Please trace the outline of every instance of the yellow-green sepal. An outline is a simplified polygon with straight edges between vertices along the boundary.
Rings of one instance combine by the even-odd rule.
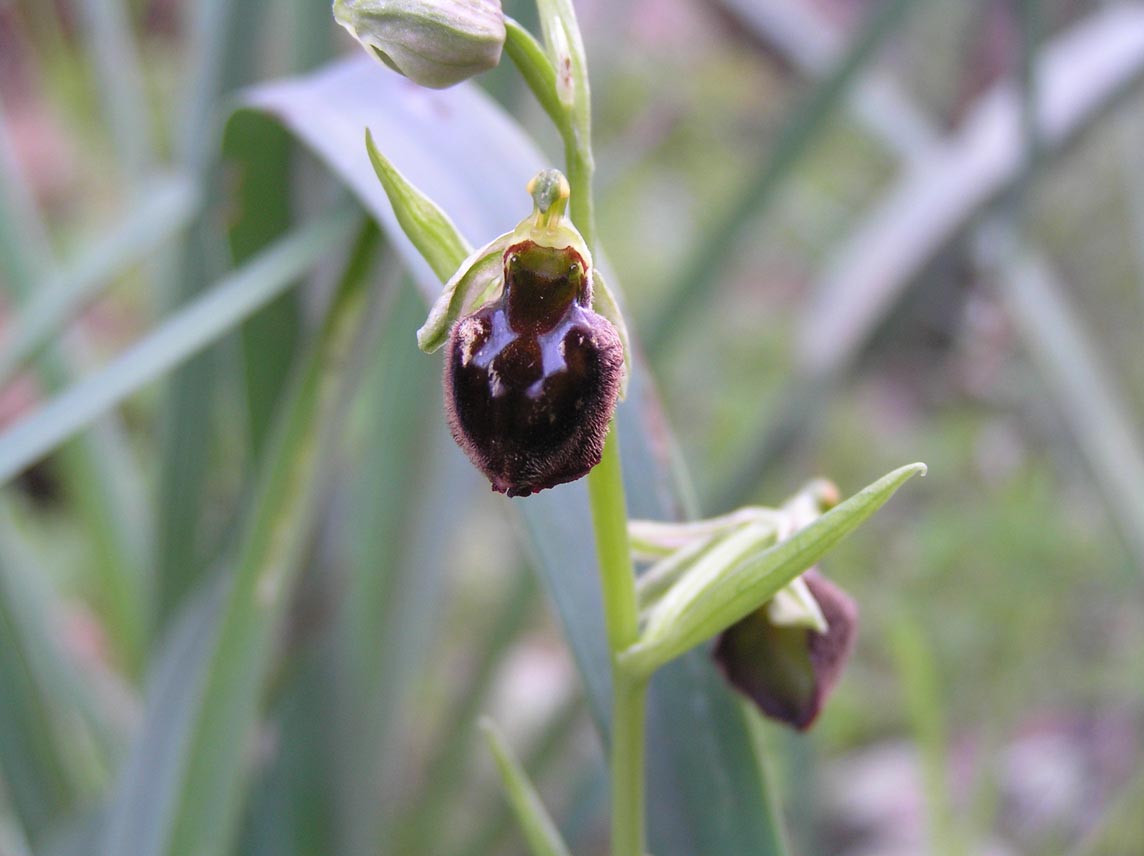
[[[418,345],[423,352],[433,353],[446,343],[453,324],[460,318],[492,299],[503,283],[503,255],[513,233],[508,233],[498,237],[469,255],[447,282],[441,294],[434,303],[425,323],[417,332]]]

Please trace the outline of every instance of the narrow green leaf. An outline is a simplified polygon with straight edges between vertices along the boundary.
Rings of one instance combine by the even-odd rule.
[[[238,268],[285,234],[291,226],[293,185],[290,176],[292,138],[278,125],[252,113],[238,113],[226,124],[223,142],[224,154],[232,168],[232,186],[236,188],[230,207],[235,213],[227,234],[233,263]],[[242,363],[251,460],[257,462],[267,441],[276,408],[286,387],[300,345],[301,315],[299,296],[294,288],[289,288],[245,322],[241,328]]]
[[[345,533],[350,548],[335,643],[338,660],[331,706],[337,733],[332,740],[336,793],[336,853],[350,855],[378,852],[383,843],[394,845],[399,814],[376,797],[407,778],[402,740],[418,713],[407,704],[432,658],[440,631],[441,598],[448,578],[451,539],[443,536],[442,522],[458,518],[477,484],[473,472],[456,450],[439,416],[439,402],[425,391],[434,385],[440,368],[417,349],[412,334],[424,305],[409,283],[404,283],[392,302],[363,386],[362,419]]]
[[[201,530],[216,427],[215,406],[221,389],[233,374],[217,375],[217,354],[208,352],[173,371],[165,386],[159,429],[161,452],[154,516],[157,625],[171,615],[185,594],[196,587],[206,567],[206,538]],[[224,181],[219,169],[219,118],[229,93],[253,77],[263,37],[274,29],[266,26],[263,0],[200,0],[190,7],[187,60],[182,78],[186,85],[179,94],[173,147],[179,167],[204,189],[203,213],[225,210]],[[225,241],[217,220],[204,215],[195,220],[181,244],[160,258],[157,265],[163,309],[174,312],[224,273]]]
[[[154,166],[155,154],[152,127],[144,85],[145,80],[132,32],[129,5],[125,0],[86,0],[78,10],[84,25],[85,40],[91,54],[104,114],[109,119],[116,156],[119,160],[123,177],[136,186]]]
[[[522,566],[516,569],[511,587],[478,639],[469,648],[477,656],[460,689],[450,694],[445,722],[439,729],[440,739],[433,751],[424,775],[425,783],[418,793],[415,809],[405,815],[394,839],[408,852],[427,852],[434,847],[432,842],[455,808],[456,799],[468,783],[466,775],[473,744],[473,732],[480,710],[484,708],[499,668],[507,653],[526,629],[528,620],[533,614],[537,592],[530,568]]]
[[[839,541],[872,515],[912,476],[925,473],[926,465],[918,463],[898,468],[837,506],[787,540],[725,568],[722,573],[705,579],[702,586],[676,586],[663,597],[651,615],[640,641],[619,656],[621,665],[637,674],[650,675],[660,666],[720,632],[757,608],[817,561]]]
[[[521,765],[532,781],[542,781],[564,757],[576,734],[576,730],[583,714],[582,701],[574,695],[553,714],[537,736],[533,737],[523,753]],[[517,828],[512,807],[497,793],[485,802],[491,804],[479,829],[459,846],[448,851],[451,856],[490,856],[495,853],[501,853],[509,846],[508,840]],[[595,765],[602,775],[606,775],[606,767],[601,761]]]
[[[148,542],[137,522],[144,512],[141,477],[118,422],[111,417],[96,425],[92,432],[62,449],[61,473],[65,491],[73,498],[93,544],[92,565],[103,595],[95,604],[105,622],[111,644],[122,666],[131,673],[140,665],[146,632],[145,608]],[[18,170],[0,109],[0,268],[4,273],[3,281],[20,303],[33,299],[38,285],[47,279],[55,268],[46,228]],[[44,352],[35,366],[47,389],[58,388],[70,382],[76,367],[84,365],[91,358],[82,335],[74,335]]]
[[[234,568],[201,681],[187,716],[188,729],[178,737],[173,798],[156,841],[158,850],[126,849],[125,853],[218,856],[229,851],[236,829],[245,770],[245,755],[257,721],[261,696],[272,656],[273,644],[311,533],[317,501],[322,492],[348,400],[357,377],[362,348],[371,332],[369,307],[378,292],[367,287],[376,231],[364,231],[329,307],[322,328],[306,356],[266,452],[242,531]]]
[[[11,327],[11,333],[0,348],[0,388],[10,381],[15,372],[59,337],[63,327],[79,314],[127,269],[145,258],[173,235],[186,226],[197,207],[197,191],[184,177],[174,176],[156,182],[152,187],[145,189],[123,221],[78,254],[78,258],[63,269],[49,275],[43,283],[35,286]]]
[[[225,334],[284,289],[346,235],[353,220],[352,213],[342,212],[293,232],[242,269],[225,278],[101,370],[79,382],[0,435],[0,484],[7,481],[89,424],[93,420]]]
[[[371,164],[388,197],[398,221],[406,235],[441,280],[446,281],[454,274],[461,260],[470,254],[472,248],[459,233],[451,220],[434,202],[406,180],[401,174],[376,148],[369,128],[365,132],[365,141]]]
[[[728,207],[696,241],[695,248],[657,302],[657,313],[645,327],[644,346],[653,358],[665,350],[680,322],[704,295],[708,293],[734,257],[733,250],[746,229],[756,222],[761,213],[778,198],[778,193],[795,172],[794,167],[811,149],[813,143],[828,125],[837,107],[881,45],[898,29],[906,14],[920,0],[883,0],[879,7],[873,11],[845,54],[804,103],[796,109],[773,146],[762,158],[757,169],[748,170],[742,189]]]
[[[533,856],[571,856],[569,851],[522,768],[493,722],[485,717],[479,724],[493,754],[507,796]]]
[[[949,787],[950,776],[948,727],[944,713],[947,701],[942,689],[946,684],[934,660],[932,649],[923,630],[906,609],[898,608],[888,630],[888,640],[902,690],[905,712],[914,735],[921,758],[930,845],[930,851],[937,856],[961,856],[969,852],[962,844],[955,820],[956,815]]]
[[[5,553],[0,558],[0,686],[0,774],[8,797],[27,837],[36,841],[57,819],[77,805],[80,796],[74,769],[69,762],[68,751],[70,740],[64,739],[57,705],[64,699],[53,698],[43,685],[44,675],[38,671],[46,658],[55,659],[59,654],[47,648],[52,642],[43,632],[49,626],[48,617],[18,589],[20,570],[14,567],[7,543]]]

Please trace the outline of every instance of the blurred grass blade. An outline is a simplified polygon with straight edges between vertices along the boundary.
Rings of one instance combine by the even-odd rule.
[[[1144,437],[1135,430],[1132,417],[1112,384],[1111,375],[1099,359],[1094,338],[1088,334],[1066,298],[1066,289],[1047,266],[1019,246],[1007,227],[998,225],[981,236],[993,245],[982,248],[1008,312],[1040,367],[1108,503],[1111,514],[1140,568],[1144,569]]]
[[[293,188],[290,168],[293,163],[291,138],[277,125],[250,114],[240,114],[226,125],[223,146],[234,188],[233,209],[238,212],[227,231],[233,266],[240,267],[287,233],[293,220],[291,199]],[[276,408],[286,387],[300,342],[301,328],[300,298],[295,288],[289,288],[242,324],[240,329],[248,437],[252,464],[257,464],[268,438]]]
[[[61,472],[65,490],[75,502],[94,545],[92,561],[102,595],[96,602],[119,663],[131,673],[140,665],[146,632],[145,607],[149,547],[143,531],[136,524],[144,509],[141,480],[127,442],[114,418],[109,418],[96,425],[91,433],[61,450]],[[31,197],[18,172],[0,106],[0,270],[5,274],[4,282],[19,302],[27,302],[54,267],[46,229]],[[74,335],[43,354],[36,367],[47,388],[58,388],[70,382],[74,366],[84,364],[89,357],[82,336]]]
[[[571,697],[551,717],[537,736],[532,739],[524,751],[521,765],[532,781],[540,781],[562,770],[556,765],[567,752],[583,712],[583,705],[579,698]],[[489,856],[507,849],[510,836],[516,835],[517,826],[512,809],[496,790],[489,789],[491,806],[483,815],[483,820],[477,831],[466,839],[464,844],[449,851],[452,856]],[[602,776],[608,775],[606,766],[601,757],[595,765]]]
[[[403,234],[361,143],[362,127],[369,127],[379,149],[418,188],[443,209],[470,243],[508,231],[521,219],[520,192],[545,162],[514,121],[471,84],[438,91],[413,88],[366,57],[336,63],[306,77],[257,87],[246,94],[246,105],[273,114],[316,152],[382,223],[429,303],[440,293],[441,281]],[[693,655],[659,674],[651,687],[649,765],[649,833],[656,856],[692,856],[696,853],[718,853],[722,856],[761,856],[782,852],[770,818],[757,808],[764,803],[761,777],[738,703],[703,655]],[[589,709],[606,740],[610,703],[610,671],[594,557],[582,547],[591,524],[584,485],[577,482],[513,503],[523,518],[543,586],[556,606],[588,693]],[[651,432],[644,420],[658,408],[636,364],[627,400],[616,411],[625,460],[626,493],[633,516],[664,519],[678,513],[681,506],[668,466],[649,437],[663,435],[662,423]],[[696,742],[704,746],[704,757],[691,751]]]
[[[265,731],[274,737],[274,753],[259,769],[248,798],[241,834],[233,852],[242,856],[328,856],[333,853],[334,825],[332,807],[334,799],[330,786],[330,745],[335,736],[329,725],[328,699],[333,691],[333,647],[328,634],[323,634],[312,644],[294,654],[301,661],[288,666],[290,683],[276,700],[267,716]]]
[[[444,723],[438,730],[440,741],[431,754],[424,773],[424,784],[419,790],[415,809],[403,817],[394,839],[409,852],[425,852],[432,848],[432,843],[451,812],[458,792],[468,783],[466,775],[473,746],[473,729],[481,710],[487,707],[487,700],[499,667],[510,649],[519,639],[526,627],[537,593],[530,569],[521,566],[515,572],[510,592],[504,597],[480,638],[470,646],[477,659],[465,677],[464,686],[449,699]]]
[[[53,642],[47,632],[50,625],[49,616],[20,589],[20,578],[27,569],[16,567],[17,560],[12,556],[10,543],[6,538],[4,551],[0,556],[0,687],[0,777],[25,834],[32,841],[39,840],[55,821],[77,805],[80,797],[79,758],[70,754],[73,742],[61,726],[60,714],[68,708],[44,686],[45,675],[41,670],[46,660],[57,658],[58,652],[47,649]],[[0,534],[7,534],[8,523],[6,519]]]
[[[202,213],[192,224],[181,244],[158,262],[161,304],[166,311],[173,311],[223,275],[226,249],[219,222],[205,213],[226,210],[225,181],[218,168],[219,136],[227,96],[253,75],[264,37],[275,29],[267,26],[264,0],[200,0],[189,7],[187,64],[184,68],[173,142],[178,168],[193,179],[203,191]],[[238,373],[216,376],[216,353],[208,352],[173,371],[165,386],[159,429],[161,448],[155,515],[155,624],[161,625],[202,576],[208,544],[200,525],[208,501],[205,496],[217,423],[214,412],[220,389]]]
[[[837,107],[884,41],[898,29],[905,15],[920,0],[882,0],[848,50],[808,99],[791,118],[757,169],[750,170],[736,199],[695,242],[695,247],[681,267],[679,275],[667,285],[658,301],[657,313],[646,326],[645,347],[652,358],[664,350],[684,317],[726,270],[734,249],[747,228],[757,224],[759,215],[777,198],[777,193],[794,173],[794,167],[834,116]]]
[[[907,158],[910,165],[832,257],[803,313],[797,349],[798,375],[772,400],[782,402],[777,417],[769,400],[766,419],[772,423],[760,442],[737,457],[742,463],[733,479],[716,491],[715,508],[733,507],[748,498],[763,473],[801,432],[842,373],[849,369],[884,319],[933,258],[959,238],[967,226],[1019,179],[1024,158],[1021,105],[1010,83],[999,84],[979,99],[960,131],[946,139],[909,103],[904,92],[883,79],[878,103],[863,112],[865,124]],[[1057,155],[1144,75],[1144,13],[1139,9],[1120,5],[1092,15],[1041,50],[1038,69],[1043,156]],[[799,18],[807,38],[826,25],[818,16]],[[889,121],[876,111],[889,105]]]
[[[156,182],[142,194],[123,221],[81,252],[67,267],[52,274],[33,291],[11,326],[12,332],[0,348],[0,388],[8,383],[18,369],[59,337],[63,329],[127,269],[143,260],[169,238],[187,225],[197,206],[197,195],[193,186],[182,177],[170,177]]]
[[[412,334],[424,310],[420,297],[408,282],[394,293],[378,348],[363,382],[362,420],[345,530],[349,545],[348,572],[338,615],[333,714],[338,729],[333,742],[337,792],[337,853],[354,856],[377,853],[382,843],[394,843],[395,801],[383,797],[408,777],[400,775],[407,761],[403,739],[412,713],[406,705],[431,660],[440,631],[441,597],[447,578],[450,539],[441,522],[456,519],[476,484],[470,466],[459,456],[441,422],[436,398],[425,394],[438,376],[438,366],[419,352]]]
[[[106,815],[101,822],[96,853],[101,856],[122,856],[129,853],[141,855],[161,853],[165,831],[171,821],[179,772],[184,764],[185,741],[202,690],[207,663],[216,635],[227,582],[220,573],[213,578],[185,602],[181,612],[174,617],[160,640],[148,669],[143,716],[128,753],[122,762],[116,786],[109,797]],[[92,838],[86,838],[85,856],[92,853]]]
[[[941,249],[949,245],[971,220],[1018,178],[1024,154],[1020,99],[1010,84],[1001,84],[982,97],[960,131],[901,177],[834,256],[807,308],[799,332],[798,360],[801,373],[811,376],[830,376],[849,364],[898,296]],[[1144,75],[1144,8],[1117,5],[1094,14],[1040,50],[1037,78],[1040,82],[1040,126],[1046,156],[1059,152]]]
[[[772,0],[764,5],[750,0],[715,0],[717,6],[754,39],[812,78],[825,78],[846,50],[841,26],[822,9],[803,0]],[[869,62],[861,75],[852,85],[846,107],[865,128],[901,157],[909,161],[930,149],[940,138],[939,130],[931,124],[927,116],[915,107],[896,79]]]
[[[346,236],[354,216],[348,212],[341,212],[303,228],[281,240],[241,270],[227,276],[212,289],[180,311],[101,370],[84,379],[0,435],[0,483],[6,482],[120,402],[230,331],[245,318],[290,285],[292,281]]]
[[[84,0],[79,9],[84,25],[85,40],[91,55],[103,109],[111,127],[114,149],[119,160],[123,177],[130,183],[137,184],[149,173],[154,164],[154,141],[144,86],[145,79],[132,33],[129,4],[122,0]]]
[[[161,823],[155,838],[126,847],[118,852],[152,856],[219,856],[229,851],[237,826],[248,748],[258,720],[259,706],[272,655],[274,641],[310,536],[315,512],[338,440],[345,408],[357,374],[376,292],[367,287],[377,231],[368,228],[362,235],[329,306],[321,330],[309,348],[260,469],[258,485],[252,497],[219,616],[218,629],[207,648],[204,668],[184,715],[187,728],[171,738],[178,757],[144,762],[141,779],[156,779],[155,791],[170,787],[171,800],[152,805],[152,813]]]
[[[957,856],[965,851],[959,842],[949,784],[950,779],[948,727],[943,713],[947,702],[942,691],[943,681],[923,630],[904,608],[900,605],[888,630],[888,640],[904,698],[904,709],[912,729],[921,760],[929,830],[930,852],[938,856]]]
[[[495,760],[505,792],[533,856],[570,856],[570,852],[561,838],[560,834],[524,771],[491,719],[486,718],[481,721],[480,726]]]

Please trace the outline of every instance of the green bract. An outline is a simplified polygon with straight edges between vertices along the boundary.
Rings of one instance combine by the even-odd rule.
[[[506,35],[500,0],[344,0],[336,0],[333,7],[336,20],[352,34],[369,52],[388,66],[421,85],[432,88],[446,88],[495,67],[499,62]]]
[[[778,626],[816,628],[822,617],[806,603],[805,591],[786,588],[823,556],[835,544],[874,513],[909,477],[926,472],[924,464],[914,464],[896,469],[808,524],[800,504],[821,502],[814,494],[821,487],[817,484],[785,507],[791,523],[750,510],[702,524],[712,528],[689,548],[688,561],[672,563],[672,555],[648,572],[654,582],[640,592],[643,624],[639,641],[619,656],[619,666],[636,674],[649,675],[661,666],[740,621],[787,590],[782,602],[768,608],[768,619]],[[658,535],[645,525],[641,534],[646,541],[650,533],[661,539],[671,534],[670,528],[660,529]]]

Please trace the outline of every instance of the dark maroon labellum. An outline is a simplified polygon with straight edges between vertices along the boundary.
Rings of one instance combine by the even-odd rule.
[[[574,248],[550,248],[526,240],[507,248],[504,257],[504,290],[499,300],[458,321],[451,330],[445,362],[445,404],[452,435],[474,464],[490,479],[493,490],[521,497],[583,476],[600,461],[623,370],[623,349],[614,326],[590,309],[591,289],[586,263]]]

